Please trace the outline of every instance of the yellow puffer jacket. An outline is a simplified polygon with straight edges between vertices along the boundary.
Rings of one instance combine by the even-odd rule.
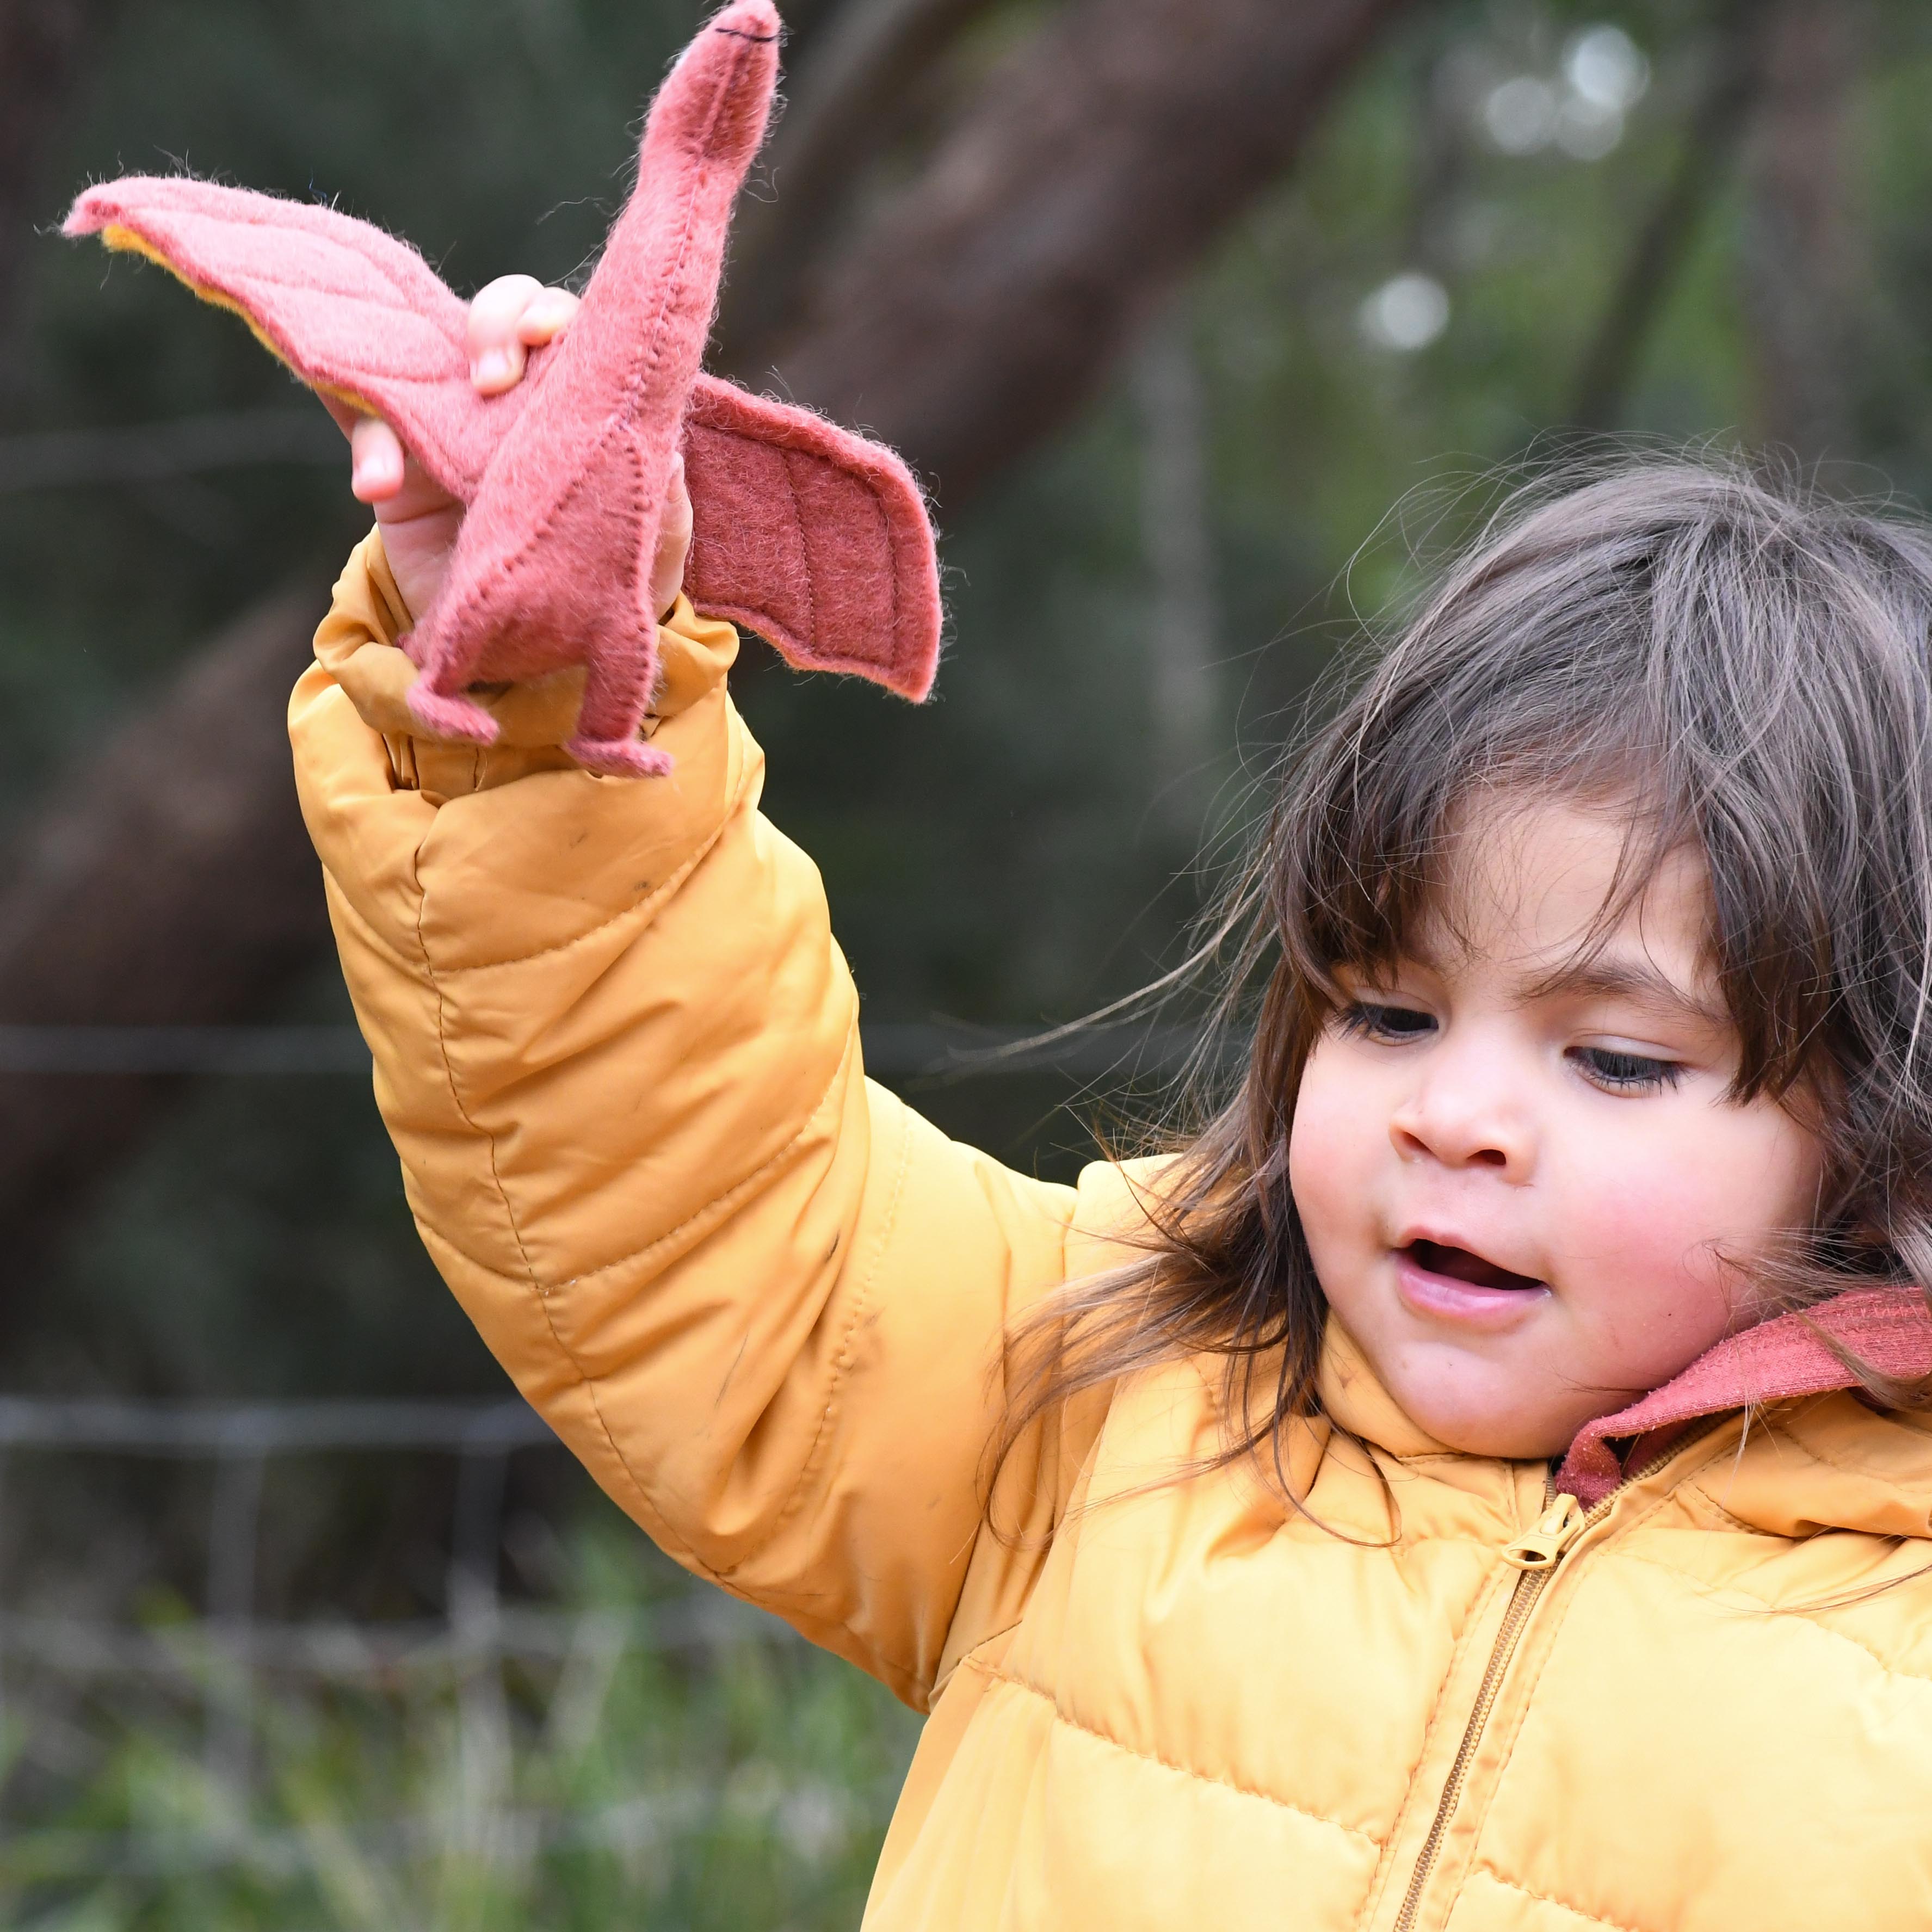
[[[668,779],[608,782],[566,767],[554,744],[570,691],[518,692],[500,701],[506,742],[486,754],[406,738],[400,604],[373,542],[352,561],[291,710],[300,782],[348,974],[424,1240],[501,1361],[611,1493],[678,1561],[856,1662],[932,1715],[883,1856],[866,1922],[876,1929],[1195,1928],[1484,1932],[1796,1932],[1932,1925],[1932,1431],[1832,1395],[1718,1424],[1610,1497],[1540,1573],[1517,1544],[1546,1510],[1546,1469],[1447,1453],[1406,1420],[1334,1330],[1323,1371],[1328,1420],[1296,1427],[1286,1449],[1303,1514],[1244,1468],[1150,1488],[1150,1479],[1216,1442],[1214,1366],[1181,1363],[1082,1402],[1034,1433],[1001,1478],[1011,1535],[988,1531],[979,1496],[1002,1324],[1065,1278],[1122,1258],[1136,1213],[1122,1174],[1098,1166],[1073,1190],[1029,1180],[946,1138],[860,1073],[854,996],[811,863],[758,814],[760,757],[724,695],[735,637],[680,608],[655,734],[676,761]]]

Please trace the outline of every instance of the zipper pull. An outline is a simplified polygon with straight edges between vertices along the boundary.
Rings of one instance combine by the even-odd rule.
[[[1553,1570],[1584,1530],[1586,1514],[1577,1498],[1566,1493],[1558,1496],[1531,1530],[1506,1546],[1502,1553],[1504,1562],[1522,1572],[1535,1573]]]

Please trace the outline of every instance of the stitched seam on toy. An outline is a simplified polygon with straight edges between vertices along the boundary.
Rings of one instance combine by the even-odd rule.
[[[898,634],[902,613],[900,556],[902,533],[889,506],[884,486],[877,478],[866,473],[862,476],[866,497],[884,529],[890,570],[892,613],[890,627],[893,649],[884,658],[868,657],[866,662],[890,668],[901,641]],[[709,434],[736,440],[754,449],[776,448],[787,463],[788,484],[790,483],[789,460],[794,454],[816,463],[838,464],[821,448],[778,440],[709,422],[705,424]],[[710,606],[723,615],[739,616],[755,630],[761,617],[770,620],[772,613],[743,604],[736,607]],[[801,530],[801,550],[803,554],[802,525],[793,486],[792,512]],[[808,553],[807,573],[809,579],[810,567]]]
[[[647,330],[649,362],[626,386],[628,411],[634,415],[645,374],[655,370],[662,357],[662,326],[670,304],[672,288],[683,272],[694,230],[696,207],[700,190],[700,180],[694,176],[689,187],[675,249],[668,272],[660,278],[660,302]],[[712,146],[721,118],[723,105],[736,77],[735,74],[720,81],[714,92],[706,123],[693,147],[707,164],[713,160]]]
[[[1118,1737],[1067,1714],[1050,1694],[1035,1684],[982,1661],[974,1656],[961,1659],[961,1668],[970,1667],[989,1679],[1009,1685],[1048,1705],[1053,1723],[1092,1738],[1136,1761],[1151,1764],[1173,1774],[1283,1810],[1291,1814],[1325,1826],[1381,1852],[1382,1843],[1359,1828],[1350,1826],[1274,1794],[1165,1758],[1156,1752],[1125,1743]]]
[[[654,372],[662,359],[663,323],[670,302],[672,286],[682,274],[692,236],[700,184],[694,178],[688,194],[674,252],[668,271],[661,279],[659,304],[648,327],[647,362],[626,384],[623,403],[599,427],[592,447],[599,452],[634,419],[646,374]],[[547,508],[521,545],[503,563],[505,576],[514,573],[541,542],[544,542],[565,506],[571,502],[590,472],[588,462],[580,467],[564,491]],[[710,146],[718,123],[728,83],[717,88],[706,124],[695,146],[699,153],[710,160]],[[452,620],[480,607],[480,594],[472,592],[452,614]]]
[[[896,1228],[909,1165],[911,1137],[901,1126],[899,1156],[893,1175],[892,1189],[868,1266],[855,1287],[853,1300],[832,1359],[831,1376],[818,1424],[797,1477],[776,1520],[774,1537],[802,1503],[807,1485],[816,1473],[820,1452],[829,1439],[838,1397],[852,1364],[852,1340],[867,1307],[879,1269]],[[855,1022],[848,1036],[845,1053],[840,1063],[842,1072],[849,1061],[858,1035]]]
[[[891,523],[877,489],[868,490],[868,500],[879,523],[884,548],[890,561],[890,613],[889,633],[896,649],[901,643],[901,571],[898,550]]]
[[[302,230],[306,238],[325,247],[337,248],[382,278],[394,298],[405,306],[413,290],[399,278],[395,264],[360,235]],[[207,283],[230,300],[241,301],[242,289],[266,287],[305,291],[314,286],[305,278],[292,279],[251,268],[245,276],[234,275],[229,283]],[[206,219],[212,226],[286,231],[288,224],[278,210],[260,212],[231,210],[198,218],[190,210],[185,219]],[[138,228],[130,212],[124,210],[114,218],[166,254],[169,242],[181,247],[182,238],[170,230],[165,241],[154,227],[152,216],[142,217],[150,225]],[[386,304],[357,290],[325,288],[318,291],[333,298],[369,307],[386,316],[393,314],[395,303]],[[419,382],[447,380],[448,377],[425,378],[376,370],[384,380]],[[452,292],[424,263],[423,273],[441,293],[455,302]],[[185,280],[189,271],[170,253],[165,266]],[[179,206],[170,206],[165,212],[178,223],[185,218]]]
[[[782,452],[780,458],[784,467],[787,485],[786,501],[796,532],[802,565],[806,608],[806,635],[802,642],[807,651],[817,647],[818,636],[817,584],[813,556],[803,517],[796,479],[791,468],[794,453]]]
[[[171,253],[165,266],[179,277],[191,273],[226,296],[239,299],[242,292],[266,288],[317,295],[372,308],[385,316],[394,315],[394,307],[358,289],[327,286],[308,275],[286,276],[252,268],[245,272],[225,271],[231,280],[219,283],[210,279],[212,272],[202,267],[190,267],[181,256]],[[401,297],[405,292],[402,284],[392,279],[386,264],[357,250],[344,249],[354,260],[383,277],[392,293]],[[179,242],[172,233],[165,239],[147,228],[136,229],[133,221],[124,218],[116,224],[132,230],[158,248]],[[278,232],[286,232],[282,225],[261,218],[237,221],[223,216],[217,220],[230,225],[250,228],[268,226]],[[309,236],[328,247],[343,245],[335,236]]]
[[[656,909],[657,902],[675,893],[698,864],[709,854],[736,812],[750,784],[750,767],[747,765],[716,826],[704,842],[656,888],[632,904],[618,910],[580,933],[532,952],[440,969],[445,978],[520,965],[564,952],[592,940],[620,921]]]
[[[1504,1877],[1486,1864],[1472,1868],[1472,1876],[1480,1876],[1501,1888],[1506,1889],[1568,1913],[1588,1924],[1608,1928],[1608,1932],[1642,1932],[1640,1928],[1598,1915]]]
[[[640,634],[641,649],[634,666],[614,667],[607,653],[595,652],[586,662],[584,690],[571,742],[578,744],[613,741],[621,729],[627,696],[622,686],[628,680],[630,706],[635,711],[628,736],[636,736],[642,728],[659,671],[658,630],[654,614]],[[600,456],[616,440],[620,444],[628,518],[633,529],[641,530],[646,523],[642,464],[634,414],[620,419],[599,438],[598,449]],[[652,563],[644,560],[640,544],[632,562],[634,576],[644,578],[646,598]],[[532,544],[519,555],[529,556]]]
[[[423,966],[435,1004],[437,1046],[453,1106],[466,1126],[482,1141],[488,1157],[491,1180],[505,1212],[530,1289],[536,1296],[552,1340],[584,1390],[608,1450],[653,1517],[659,1514],[620,1448],[598,1400],[595,1384],[557,1329],[548,1294],[531,1261],[515,1210],[503,1182],[497,1161],[496,1136],[480,1126],[464,1106],[449,1052],[446,1025],[446,1000],[422,929],[428,896],[418,875],[416,934]]]

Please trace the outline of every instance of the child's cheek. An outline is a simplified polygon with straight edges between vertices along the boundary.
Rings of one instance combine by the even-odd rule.
[[[1386,1131],[1378,1132],[1368,1102],[1367,1083],[1350,1077],[1346,1045],[1324,1039],[1312,1054],[1298,1092],[1289,1141],[1289,1183],[1297,1209],[1319,1271],[1339,1247],[1348,1244],[1358,1222],[1365,1228],[1369,1222],[1374,1143],[1387,1144]]]
[[[1766,1132],[1740,1109],[1714,1108],[1652,1114],[1627,1132],[1596,1136],[1588,1159],[1571,1163],[1561,1190],[1554,1245],[1570,1306],[1606,1342],[1625,1354],[1604,1372],[1656,1382],[1667,1379],[1732,1324],[1739,1278],[1722,1258],[1748,1262],[1784,1218],[1795,1168],[1804,1172],[1783,1135]]]

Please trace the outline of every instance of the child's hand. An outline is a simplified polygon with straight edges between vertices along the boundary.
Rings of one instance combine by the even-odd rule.
[[[441,586],[464,512],[463,506],[422,472],[390,424],[324,396],[322,400],[351,442],[352,494],[374,507],[391,570],[412,614],[426,611]],[[496,394],[514,387],[524,374],[528,350],[548,344],[568,330],[580,303],[568,290],[545,287],[526,274],[501,277],[482,290],[470,304],[467,332],[472,381],[480,395]],[[680,458],[675,460],[651,580],[655,612],[668,610],[679,593],[692,532],[692,514]]]

